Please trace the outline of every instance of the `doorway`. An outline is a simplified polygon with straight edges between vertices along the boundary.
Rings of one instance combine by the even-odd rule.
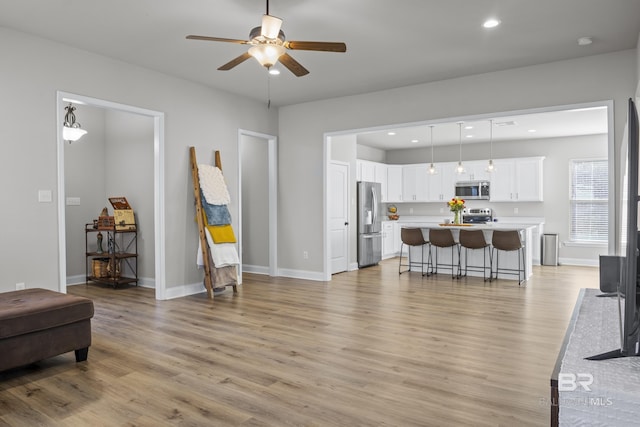
[[[243,271],[274,276],[278,276],[277,260],[277,138],[274,136],[240,129],[238,133],[238,163],[239,201],[238,242],[240,259],[239,276],[241,284]]]
[[[350,163],[332,160],[330,164],[329,179],[330,188],[329,189],[329,231],[331,243],[331,274],[348,271],[350,249],[349,246],[349,219],[350,181]]]
[[[387,135],[389,130],[399,131],[420,126],[425,127],[432,125],[453,124],[459,121],[468,122],[496,120],[496,117],[509,118],[523,118],[530,115],[539,115],[545,113],[552,113],[561,123],[567,119],[567,111],[590,111],[597,110],[604,111],[606,116],[606,130],[605,134],[608,165],[608,187],[613,195],[616,188],[615,155],[613,109],[613,101],[608,100],[557,106],[465,116],[396,125],[392,128],[388,126],[383,126],[332,132],[325,133],[323,148],[323,179],[324,183],[323,240],[324,255],[323,270],[323,280],[331,281],[332,251],[330,215],[329,209],[331,196],[330,171],[330,163],[334,159],[333,152],[340,146],[332,143],[339,140],[341,145],[344,144],[353,147],[348,150],[349,162],[355,164],[357,154],[355,148],[359,136],[374,134]],[[619,236],[616,236],[616,223],[619,219],[616,215],[615,197],[610,197],[608,204],[608,241],[607,245],[608,253],[615,253]],[[566,137],[574,135],[580,135],[580,133],[567,133],[558,137]],[[429,158],[425,150],[424,162]],[[454,142],[458,139],[457,135]],[[381,149],[385,147],[376,147]]]
[[[62,137],[62,127],[64,112],[64,107],[70,103],[100,108],[112,112],[129,113],[153,119],[153,226],[155,264],[154,268],[155,272],[155,297],[159,300],[166,299],[165,294],[166,280],[164,267],[165,263],[165,249],[164,198],[164,113],[144,109],[132,106],[80,95],[58,91],[56,106],[57,115],[58,177],[58,224],[59,258],[59,288],[60,292],[66,293],[67,283],[67,269],[66,214],[67,197],[65,187],[65,142]]]

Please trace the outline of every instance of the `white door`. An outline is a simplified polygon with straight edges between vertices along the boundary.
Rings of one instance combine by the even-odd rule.
[[[348,247],[349,213],[349,163],[333,161],[330,163],[329,182],[330,187],[329,214],[330,250],[331,266],[331,274],[347,271],[349,254]]]

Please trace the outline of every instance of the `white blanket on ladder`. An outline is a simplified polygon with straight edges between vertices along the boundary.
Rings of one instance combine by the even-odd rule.
[[[230,202],[230,196],[222,171],[218,168],[214,166],[205,164],[199,164],[198,167],[199,180],[201,189],[207,203],[214,205],[228,205]]]
[[[234,243],[230,243],[214,244],[213,240],[208,230],[205,227],[205,233],[210,250],[213,262],[216,268],[232,265],[239,265],[239,257]],[[197,256],[197,263],[198,267],[202,267],[204,264],[201,244],[199,238],[199,242]]]

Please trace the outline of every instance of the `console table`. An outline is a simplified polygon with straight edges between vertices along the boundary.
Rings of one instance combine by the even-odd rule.
[[[597,289],[582,289],[579,296],[551,377],[551,425],[590,425],[627,426],[640,424],[640,357],[633,357],[596,361],[585,360],[584,358],[613,350],[620,347],[618,299],[614,297],[596,297],[601,292]],[[624,311],[624,299],[621,307]]]

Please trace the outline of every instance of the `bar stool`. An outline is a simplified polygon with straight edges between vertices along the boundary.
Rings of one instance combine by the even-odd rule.
[[[425,240],[421,228],[401,228],[401,245],[399,267],[399,275],[407,271],[411,271],[411,267],[420,264],[421,266],[421,271],[423,276],[426,274],[424,270],[424,265],[427,264],[427,269],[431,261],[431,253],[429,248],[428,258],[426,264],[424,261],[424,246],[429,244],[429,242]],[[414,261],[411,260],[411,247],[421,247],[421,255],[420,262]],[[408,264],[402,264],[402,254],[404,245],[408,245]],[[402,271],[401,266],[407,266],[409,270]]]
[[[431,263],[431,269],[430,274],[437,274],[438,266],[448,269],[450,268],[452,272],[452,279],[460,277],[460,245],[454,241],[452,230],[447,228],[439,229],[429,229],[429,240],[431,247],[435,247],[435,263]],[[447,248],[451,248],[451,264],[444,264],[438,263],[438,248],[442,249]],[[457,250],[457,264],[454,263],[455,259],[454,253],[454,249]],[[453,272],[456,265],[458,269],[457,275]],[[433,269],[435,264],[435,270]]]
[[[493,230],[492,245],[496,252],[495,258],[496,262],[495,277],[497,281],[499,273],[506,274],[517,275],[519,287],[524,280],[526,280],[526,275],[525,248],[521,241],[520,234],[517,230]],[[500,251],[509,252],[518,251],[518,269],[508,268],[499,268],[499,255]],[[520,273],[522,273],[522,281],[520,278]]]
[[[473,230],[461,229],[459,233],[459,243],[462,249],[464,247],[465,259],[464,276],[467,276],[467,272],[470,268],[472,271],[482,271],[484,280],[488,280],[491,281],[492,277],[492,252],[490,247],[490,243],[486,241],[483,230]],[[483,265],[468,266],[468,249],[475,250],[483,249]],[[487,267],[486,263],[487,257],[487,248],[489,253],[489,264],[488,268],[489,274],[489,278],[486,277]]]

